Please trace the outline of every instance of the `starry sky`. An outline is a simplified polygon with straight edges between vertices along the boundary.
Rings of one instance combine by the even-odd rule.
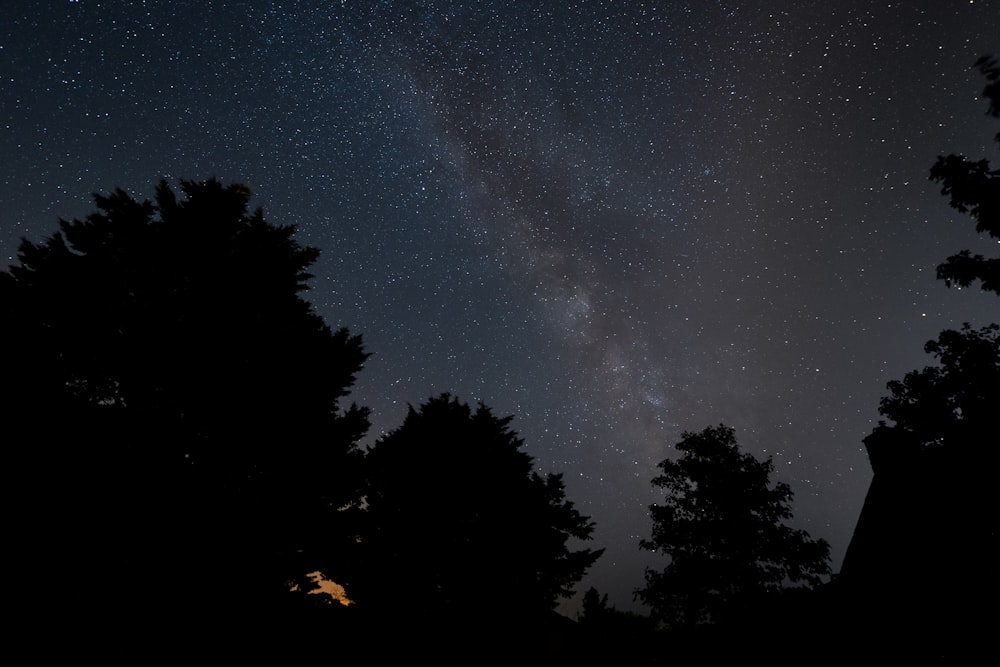
[[[218,179],[249,184],[271,223],[298,225],[300,242],[322,249],[308,297],[328,323],[363,335],[371,356],[352,396],[373,409],[372,439],[401,423],[408,405],[445,391],[511,415],[540,471],[564,473],[568,497],[596,521],[595,546],[608,548],[579,589],[595,584],[618,608],[639,609],[631,597],[646,566],[664,563],[637,546],[650,532],[651,479],[682,433],[722,422],[735,428],[745,450],[774,458],[777,477],[795,490],[793,524],[829,541],[838,570],[872,476],[861,440],[873,428],[886,382],[930,363],[921,346],[944,328],[997,320],[995,298],[935,282],[934,267],[959,248],[984,249],[969,220],[952,211],[926,175],[937,154],[996,158],[975,58],[1000,51],[1000,2],[985,0],[847,0],[474,2],[313,0],[3,1],[0,54],[0,254],[9,265],[22,235],[37,241],[55,230],[58,218],[82,217],[94,209],[91,194],[119,187],[148,199],[158,179]]]

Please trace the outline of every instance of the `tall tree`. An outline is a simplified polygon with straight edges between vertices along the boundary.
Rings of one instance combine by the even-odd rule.
[[[786,483],[772,483],[773,464],[770,459],[761,461],[739,449],[733,429],[722,425],[697,432],[685,432],[676,447],[680,458],[663,460],[658,466],[661,472],[651,483],[665,492],[664,502],[650,506],[653,527],[651,539],[641,541],[641,548],[665,553],[671,559],[663,570],[646,570],[646,586],[637,591],[637,597],[652,608],[654,617],[675,628],[724,621],[743,605],[759,601],[760,596],[780,591],[788,582],[815,585],[829,572],[829,545],[823,540],[813,540],[807,533],[782,523],[791,517],[792,490]]]
[[[336,510],[359,499],[361,454],[355,444],[367,429],[367,409],[342,404],[367,356],[359,337],[330,329],[301,296],[318,252],[294,241],[294,227],[269,225],[260,210],[250,212],[246,186],[183,181],[180,199],[165,182],[157,187],[155,202],[136,200],[122,191],[95,197],[98,210],[82,220],[60,221],[60,231],[40,243],[22,242],[18,263],[0,275],[0,299],[7,350],[5,406],[14,465],[48,506],[21,525],[27,562],[71,581],[80,602],[102,598],[120,621],[142,618],[142,610],[173,602],[181,615],[228,613],[271,605],[290,579],[329,566],[343,514]]]
[[[533,458],[521,449],[524,443],[509,426],[512,417],[498,418],[482,403],[475,410],[445,393],[409,411],[402,426],[381,438],[367,455],[369,485],[366,499],[369,527],[362,539],[370,558],[373,576],[366,591],[357,593],[358,605],[395,610],[405,601],[424,623],[434,623],[439,629],[471,623],[484,627],[526,624],[551,612],[560,597],[566,595],[602,552],[589,549],[573,549],[573,541],[589,539],[594,525],[566,499],[561,474],[541,475],[533,470]]]
[[[855,619],[851,629],[889,655],[950,662],[965,662],[981,653],[996,621],[996,612],[983,612],[983,602],[1000,595],[993,573],[993,546],[999,538],[995,516],[994,475],[999,463],[996,414],[1000,403],[1000,326],[994,324],[976,329],[966,324],[959,330],[946,330],[924,347],[938,362],[888,384],[889,395],[882,399],[879,411],[884,418],[864,440],[874,475],[839,576],[848,618]],[[938,157],[930,178],[941,183],[952,207],[973,217],[978,231],[1000,239],[1000,175],[985,159],[973,163],[961,156]],[[950,285],[968,286],[980,280],[982,289],[1000,294],[1000,258],[986,258],[963,251],[938,267],[938,277]],[[994,58],[984,57],[975,63],[988,81],[982,96],[989,101],[988,115],[1000,119],[1000,67]]]

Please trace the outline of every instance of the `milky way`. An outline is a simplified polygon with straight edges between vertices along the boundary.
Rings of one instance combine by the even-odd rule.
[[[38,239],[54,230],[58,217],[81,217],[92,210],[91,193],[119,187],[148,198],[157,179],[217,177],[249,184],[270,222],[298,225],[300,241],[322,249],[309,297],[329,323],[362,334],[372,354],[352,397],[373,409],[373,437],[400,424],[406,408],[444,390],[510,415],[540,469],[564,473],[569,497],[597,522],[596,545],[609,548],[587,579],[629,609],[644,566],[659,562],[637,548],[649,530],[650,479],[681,433],[724,421],[751,453],[774,457],[777,475],[795,490],[795,524],[831,542],[838,568],[871,476],[861,440],[873,427],[886,382],[928,363],[921,345],[944,328],[997,320],[996,304],[973,290],[949,290],[934,280],[934,266],[958,249],[984,246],[926,178],[936,155],[955,151],[992,159],[981,80],[970,66],[983,53],[1000,51],[1000,6],[994,2],[709,2],[633,3],[216,1],[39,3],[7,1],[0,41],[0,251],[12,263],[20,236]]]

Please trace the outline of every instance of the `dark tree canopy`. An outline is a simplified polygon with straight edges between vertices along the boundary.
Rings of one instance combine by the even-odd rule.
[[[641,541],[642,548],[663,553],[671,558],[664,570],[646,570],[646,587],[637,591],[637,597],[652,608],[654,617],[675,628],[723,621],[739,606],[752,603],[763,595],[780,591],[788,582],[815,585],[829,572],[829,547],[825,541],[812,539],[806,532],[783,525],[791,516],[792,491],[786,483],[772,483],[772,460],[761,461],[739,449],[733,429],[722,425],[697,432],[685,432],[676,447],[681,457],[660,462],[660,474],[651,483],[666,493],[663,503],[650,506],[653,528],[651,539]]]
[[[999,538],[995,513],[995,477],[998,463],[997,412],[1000,407],[1000,325],[974,328],[966,324],[959,330],[946,330],[924,347],[937,363],[888,383],[889,394],[881,400],[879,411],[884,418],[864,440],[875,473],[838,579],[852,631],[872,646],[898,659],[912,658],[959,664],[982,655],[995,624],[995,615],[987,612],[999,593],[993,574],[995,546]],[[977,230],[1000,240],[1000,174],[985,160],[973,163],[960,156],[939,157],[930,174],[957,210],[974,217]],[[938,278],[962,287],[981,280],[982,289],[1000,294],[1000,259],[989,259],[963,251],[938,267]],[[1000,67],[995,59],[986,56],[975,63],[988,80],[982,95],[990,101],[989,116],[1000,117]]]
[[[930,179],[942,185],[941,193],[949,197],[951,206],[960,212],[969,214],[976,222],[976,230],[1000,241],[1000,171],[992,169],[988,160],[971,161],[964,156],[951,154],[947,156],[939,156],[930,173]],[[990,258],[964,250],[949,258],[937,268],[937,276],[948,284],[966,287],[980,280],[982,289],[1000,294],[1000,257]],[[991,117],[1000,118],[1000,65],[995,58],[984,56],[975,63],[988,81],[981,95],[990,102],[988,113]],[[1000,132],[994,138],[1000,147]]]
[[[1000,326],[994,324],[975,330],[967,324],[960,331],[946,330],[937,339],[926,344],[925,351],[936,358],[940,364],[908,373],[903,380],[888,382],[889,395],[882,399],[879,412],[892,423],[881,422],[865,440],[876,473],[886,464],[893,465],[902,458],[949,450],[949,456],[961,457],[971,469],[996,459],[998,448],[989,444],[996,439],[996,418],[1000,400]]]
[[[838,578],[849,606],[844,619],[865,642],[889,654],[950,663],[965,663],[983,651],[995,625],[995,614],[987,611],[1000,593],[995,582],[995,545],[1000,538],[995,515],[996,470],[1000,461],[996,422],[1000,399],[1000,327],[992,325],[978,329],[966,325],[960,330],[946,330],[924,348],[939,362],[889,384],[889,395],[883,398],[879,410],[884,418],[864,441],[875,473]]]
[[[182,198],[161,182],[154,202],[136,200],[122,191],[96,197],[97,211],[82,220],[60,221],[60,231],[40,243],[22,242],[18,263],[0,275],[0,309],[9,357],[5,369],[9,460],[47,504],[21,526],[30,567],[59,573],[77,590],[68,606],[90,604],[99,593],[119,621],[139,619],[154,605],[176,604],[181,616],[223,614],[272,604],[290,579],[330,566],[344,514],[337,509],[359,499],[361,453],[355,445],[368,426],[366,409],[341,404],[367,356],[358,337],[330,329],[301,296],[318,250],[298,245],[292,227],[268,224],[259,210],[250,213],[248,188],[211,181],[181,183]]]
[[[475,410],[446,393],[410,410],[402,426],[380,439],[367,455],[369,487],[366,499],[369,524],[362,541],[377,565],[366,593],[358,592],[359,606],[369,599],[371,606],[413,604],[423,618],[455,621],[464,616],[495,624],[521,622],[549,612],[580,578],[602,552],[573,548],[572,542],[589,539],[594,525],[566,499],[561,474],[540,475],[534,471],[532,457],[522,450],[523,441],[509,427],[510,417],[498,418],[482,403]]]
[[[971,557],[964,566],[957,563],[955,545],[967,545],[959,551],[978,553],[982,544],[996,538],[995,521],[986,516],[987,494],[998,459],[996,414],[1000,403],[1000,327],[996,324],[976,329],[966,324],[959,330],[946,330],[924,348],[938,363],[907,374],[902,381],[888,382],[889,395],[882,399],[879,412],[885,418],[864,440],[875,475],[862,515],[845,559],[843,573],[857,580],[894,580],[898,588],[910,586],[914,577],[921,577],[940,589],[935,595],[942,597],[959,570],[968,573],[976,569],[967,565],[978,560]],[[975,218],[978,230],[1000,240],[1000,172],[990,169],[986,160],[970,164],[964,157],[952,155],[937,160],[930,178],[942,182],[954,208]],[[962,252],[939,267],[938,276],[950,284],[966,285],[981,279],[983,289],[1000,293],[1000,259],[985,259]],[[982,57],[976,64],[988,80],[982,96],[990,101],[988,116],[1000,118],[1000,66],[993,57]],[[914,532],[927,534],[929,544],[918,554],[904,554]]]
[[[195,462],[210,466],[220,456],[230,468],[238,456],[246,473],[253,475],[261,457],[271,459],[275,452],[256,452],[257,445],[269,446],[265,437],[242,441],[234,451],[224,451],[223,441],[235,441],[234,429],[271,437],[285,432],[303,418],[312,426],[317,416],[333,421],[350,418],[352,436],[365,430],[364,411],[340,412],[339,400],[345,396],[366,356],[359,340],[343,330],[333,333],[298,294],[306,288],[306,268],[316,260],[318,250],[300,247],[293,239],[294,228],[266,223],[260,210],[248,212],[249,192],[244,186],[182,182],[186,199],[179,201],[165,182],[157,188],[156,203],[138,202],[120,190],[108,196],[96,196],[98,211],[82,221],[60,222],[61,231],[40,244],[23,241],[18,263],[3,278],[3,293],[19,343],[39,353],[28,362],[35,370],[19,378],[18,397],[27,403],[37,392],[42,400],[119,409],[154,416],[165,426],[177,426],[205,441],[199,451],[184,450]]]

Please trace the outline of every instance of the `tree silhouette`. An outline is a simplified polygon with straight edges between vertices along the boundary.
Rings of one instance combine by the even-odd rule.
[[[962,663],[982,653],[996,621],[996,613],[983,611],[994,606],[998,594],[992,557],[998,538],[993,490],[998,462],[996,409],[1000,406],[1000,327],[995,324],[976,329],[966,324],[959,330],[946,330],[924,347],[938,364],[908,373],[902,381],[892,381],[878,411],[884,418],[864,440],[874,475],[844,561],[839,583],[852,631],[886,655]],[[1000,239],[1000,172],[990,169],[987,160],[972,163],[959,156],[938,157],[930,178],[941,183],[954,208],[975,218],[977,230]],[[984,290],[1000,293],[1000,259],[988,259],[962,251],[938,267],[938,277],[950,285],[968,286],[979,279]],[[1000,117],[1000,70],[995,59],[986,56],[975,63],[989,81],[982,95],[990,101],[989,116]]]
[[[816,585],[829,571],[827,542],[810,538],[807,533],[782,524],[791,517],[792,490],[784,483],[771,484],[772,460],[761,461],[739,449],[733,429],[722,425],[697,432],[685,432],[676,447],[681,456],[677,460],[666,459],[659,464],[660,473],[651,483],[666,492],[664,502],[649,507],[653,522],[652,538],[641,541],[642,548],[667,554],[671,560],[663,571],[646,570],[646,587],[637,591],[637,597],[652,608],[655,617],[673,627],[689,627],[704,623],[720,623],[733,616],[739,607],[757,602],[762,596],[782,590],[787,581]]]
[[[967,324],[959,331],[946,330],[924,347],[939,363],[907,374],[903,380],[888,383],[889,395],[882,399],[879,411],[884,418],[864,440],[875,477],[844,563],[842,574],[900,599],[907,599],[914,580],[923,581],[919,605],[908,605],[910,609],[926,608],[928,599],[942,600],[964,594],[956,583],[967,578],[971,588],[990,566],[984,559],[999,536],[992,515],[989,491],[1000,457],[996,445],[996,412],[1000,402],[1000,325],[994,324],[976,330]],[[908,546],[916,533],[923,536],[923,547],[914,554]]]
[[[571,548],[571,541],[589,539],[594,525],[566,499],[561,474],[540,475],[533,470],[532,457],[522,450],[523,441],[508,427],[512,417],[498,418],[482,403],[475,410],[445,393],[409,411],[402,426],[379,439],[366,458],[369,484],[366,497],[368,526],[362,537],[372,576],[364,590],[357,593],[358,605],[395,614],[402,604],[420,610],[406,620],[439,636],[443,628],[474,627],[499,631],[527,630],[534,620],[544,618],[601,554],[599,550]]]
[[[176,604],[176,623],[193,624],[196,616],[242,613],[245,618],[275,603],[288,588],[288,581],[331,566],[345,514],[337,510],[360,498],[360,453],[355,444],[367,429],[367,409],[341,405],[366,357],[360,337],[332,331],[301,297],[318,251],[295,243],[293,227],[267,224],[260,209],[250,213],[248,188],[211,181],[181,183],[182,199],[161,181],[154,202],[137,201],[122,191],[95,197],[98,210],[83,220],[60,221],[60,231],[40,243],[22,241],[18,263],[0,276],[0,304],[9,356],[5,376],[13,466],[47,503],[19,525],[25,561],[37,572],[61,572],[77,592],[66,606],[87,605],[99,598],[114,617],[95,634],[123,641],[124,631],[108,630],[121,622],[135,631],[144,610]]]
[[[608,596],[600,594],[596,588],[591,587],[584,594],[578,620],[580,639],[576,646],[580,661],[586,664],[608,663],[615,664],[640,664],[651,663],[661,656],[662,647],[658,637],[656,623],[651,617],[631,612],[620,611],[608,602]]]
[[[889,396],[882,398],[879,412],[893,423],[882,421],[865,440],[875,472],[903,457],[921,455],[947,449],[952,455],[963,459],[963,465],[981,466],[996,458],[996,447],[985,446],[996,433],[996,411],[1000,403],[1000,326],[994,324],[975,330],[967,324],[959,331],[947,330],[925,345],[925,351],[939,360],[940,365],[908,373],[902,381],[888,382]]]
[[[1000,240],[1000,171],[991,168],[988,160],[971,161],[963,156],[951,154],[947,156],[939,156],[930,173],[930,180],[942,183],[942,193],[950,198],[950,205],[961,213],[968,213],[976,222],[976,231]],[[980,280],[982,289],[1000,294],[1000,258],[989,258],[964,250],[950,257],[937,268],[937,277],[948,284],[966,287]],[[994,57],[984,56],[975,63],[988,82],[982,93],[983,97],[989,101],[988,115],[1000,119],[1000,65]],[[1000,145],[1000,132],[995,137],[996,144]]]
[[[882,399],[880,413],[885,417],[864,440],[874,474],[838,579],[846,607],[843,622],[873,650],[889,655],[945,662],[964,662],[980,653],[996,624],[995,601],[1000,593],[993,575],[995,545],[1000,538],[995,517],[995,477],[1000,458],[997,447],[997,409],[1000,404],[1000,327],[992,325],[978,329],[965,325],[960,331],[946,330],[924,347],[939,363],[907,374],[902,381],[889,382],[889,395]]]
[[[582,599],[581,610],[578,621],[583,624],[592,624],[601,622],[615,610],[609,605],[607,594],[601,595],[595,587],[590,587],[585,593]]]

